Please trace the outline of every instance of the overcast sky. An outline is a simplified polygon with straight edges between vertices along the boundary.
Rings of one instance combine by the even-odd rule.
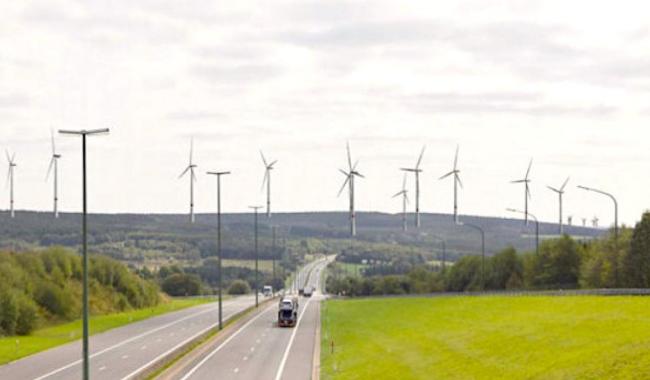
[[[50,155],[49,128],[111,128],[111,135],[89,139],[90,209],[94,212],[188,212],[189,181],[177,177],[187,164],[191,135],[195,140],[197,213],[216,211],[216,180],[204,175],[205,170],[230,169],[234,174],[224,180],[224,211],[244,212],[248,205],[265,203],[260,187],[264,173],[258,150],[279,161],[273,175],[273,206],[276,211],[347,210],[347,197],[336,195],[344,178],[337,170],[346,166],[345,143],[349,140],[360,170],[368,178],[357,181],[358,210],[399,212],[401,201],[390,197],[402,187],[399,167],[414,165],[422,145],[426,145],[421,201],[424,212],[452,212],[452,181],[436,179],[451,169],[456,144],[460,144],[460,170],[465,187],[460,194],[460,211],[465,214],[506,216],[505,207],[523,208],[523,187],[508,182],[524,176],[529,159],[533,156],[531,212],[548,221],[557,220],[557,197],[545,185],[558,186],[571,175],[565,201],[566,215],[601,219],[601,226],[614,222],[609,200],[574,188],[578,183],[613,192],[620,198],[622,221],[633,224],[650,205],[650,21],[647,2],[541,1],[270,1],[92,1],[51,0],[39,2],[5,1],[0,6],[0,148],[16,152],[16,208],[44,210],[51,209],[52,185],[44,181]],[[56,136],[61,155],[61,209],[80,211],[80,140]],[[8,190],[1,183],[0,208],[8,208]]]

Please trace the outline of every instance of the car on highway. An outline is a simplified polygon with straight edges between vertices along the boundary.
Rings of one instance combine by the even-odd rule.
[[[298,297],[287,297],[282,298],[279,303],[278,318],[278,326],[283,327],[293,327],[296,325],[298,318],[298,307],[299,309]]]
[[[269,297],[273,295],[273,290],[272,286],[268,285],[267,285],[263,287],[263,291],[262,292],[265,297]]]

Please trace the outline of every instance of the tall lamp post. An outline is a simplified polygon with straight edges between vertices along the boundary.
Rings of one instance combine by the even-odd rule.
[[[619,287],[618,286],[619,281],[618,268],[618,241],[619,237],[618,214],[618,202],[616,198],[610,193],[600,190],[584,186],[577,186],[578,188],[586,191],[593,192],[603,195],[610,198],[614,204],[614,211],[615,221],[614,225],[615,253],[614,268],[615,266],[615,286]]]
[[[539,222],[537,217],[529,212],[528,211],[527,215],[532,218],[535,222],[536,226],[536,233],[535,231],[536,237],[536,254],[539,255]],[[525,215],[526,213],[523,211],[515,209],[509,208],[508,207],[507,211],[515,213],[523,214]]]
[[[250,206],[248,207],[254,210],[254,222],[255,244],[255,307],[257,308],[259,304],[259,297],[258,293],[259,285],[259,278],[258,263],[259,259],[258,244],[258,210],[263,206]]]
[[[446,241],[442,238],[438,236],[433,235],[432,237],[440,242],[442,247],[442,271],[444,274],[446,267]]]
[[[276,245],[276,232],[277,226],[273,225],[275,226],[272,226],[272,267],[273,281],[275,285],[276,275],[276,256],[277,252]]]
[[[82,271],[83,291],[82,295],[83,319],[82,326],[83,331],[82,344],[83,368],[83,380],[89,380],[89,374],[89,301],[88,278],[87,232],[87,198],[86,159],[86,137],[90,135],[106,134],[110,131],[107,129],[81,130],[59,130],[59,134],[70,135],[77,135],[82,137],[82,202],[83,206],[82,217]]]
[[[210,171],[205,174],[217,176],[217,244],[218,266],[218,310],[219,330],[223,329],[222,308],[222,263],[221,240],[221,176],[230,174],[230,171],[214,172],[210,172]]]
[[[476,230],[480,232],[481,238],[481,285],[483,290],[485,287],[485,278],[484,274],[485,270],[485,234],[484,229],[477,225],[469,223],[462,222],[458,222],[458,225],[462,226],[466,226]]]

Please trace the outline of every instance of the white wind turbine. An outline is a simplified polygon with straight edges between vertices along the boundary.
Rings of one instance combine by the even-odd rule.
[[[524,209],[525,217],[525,224],[528,225],[528,220],[529,212],[528,214],[529,199],[531,198],[530,187],[530,183],[531,181],[529,177],[533,161],[531,158],[525,177],[521,180],[511,181],[511,183],[524,183],[525,185],[525,211]]]
[[[412,172],[415,176],[415,226],[419,228],[421,224],[420,220],[420,216],[419,201],[420,196],[419,175],[423,170],[419,168],[426,148],[424,145],[414,168],[401,168],[400,170],[407,172]]]
[[[49,178],[50,174],[54,169],[53,180],[53,184],[54,188],[53,190],[54,194],[53,203],[53,207],[54,217],[57,218],[59,217],[58,206],[58,161],[62,156],[56,153],[55,141],[53,133],[52,131],[51,136],[52,155],[46,176],[46,182]]]
[[[560,235],[562,235],[564,230],[563,227],[563,196],[565,192],[565,188],[568,183],[570,178],[568,177],[563,184],[559,189],[549,186],[546,187],[550,189],[550,190],[558,194],[559,198],[559,231]],[[570,225],[571,223],[571,217],[569,223]]]
[[[17,165],[15,162],[15,152],[11,157],[6,149],[6,156],[8,161],[9,169],[8,168],[7,183],[10,188],[10,214],[11,218],[15,218],[14,203],[14,170]]]
[[[191,139],[189,162],[188,166],[185,169],[180,175],[179,178],[181,178],[188,172],[190,172],[190,223],[195,223],[194,208],[194,182],[196,181],[196,177],[194,171],[197,165],[193,164],[193,139]]]
[[[454,177],[454,223],[459,224],[458,215],[458,185],[462,190],[463,186],[460,177],[460,171],[458,168],[458,162],[459,146],[457,146],[454,162],[453,170],[439,178],[439,180],[444,179],[453,175]]]
[[[405,172],[404,176],[402,190],[394,195],[393,194],[393,198],[397,197],[401,195],[402,197],[403,209],[402,213],[402,217],[403,231],[406,232],[407,230],[407,214],[408,194],[407,196],[408,191],[406,188],[407,175]]]
[[[350,220],[350,230],[351,236],[356,236],[356,221],[355,208],[354,204],[355,196],[354,189],[355,177],[366,178],[361,174],[356,169],[358,162],[357,160],[353,166],[352,162],[349,144],[348,142],[347,147],[347,154],[348,166],[349,170],[347,171],[340,169],[339,170],[346,178],[338,194],[339,197],[347,185],[349,190]]]
[[[268,163],[262,151],[260,151],[261,156],[265,169],[265,173],[264,178],[262,184],[262,191],[266,184],[267,196],[267,207],[266,214],[267,218],[271,218],[271,171],[274,169],[274,165],[278,162],[275,160],[270,163]]]

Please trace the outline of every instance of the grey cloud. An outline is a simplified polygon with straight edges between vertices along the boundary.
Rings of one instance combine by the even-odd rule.
[[[200,79],[205,80],[213,84],[229,84],[247,82],[254,82],[267,80],[276,77],[282,73],[282,69],[277,66],[266,64],[249,64],[227,65],[214,65],[203,64],[196,65],[190,69],[191,73]]]
[[[27,96],[20,94],[12,93],[10,94],[0,94],[0,109],[10,109],[24,107],[30,104],[30,100]]]

